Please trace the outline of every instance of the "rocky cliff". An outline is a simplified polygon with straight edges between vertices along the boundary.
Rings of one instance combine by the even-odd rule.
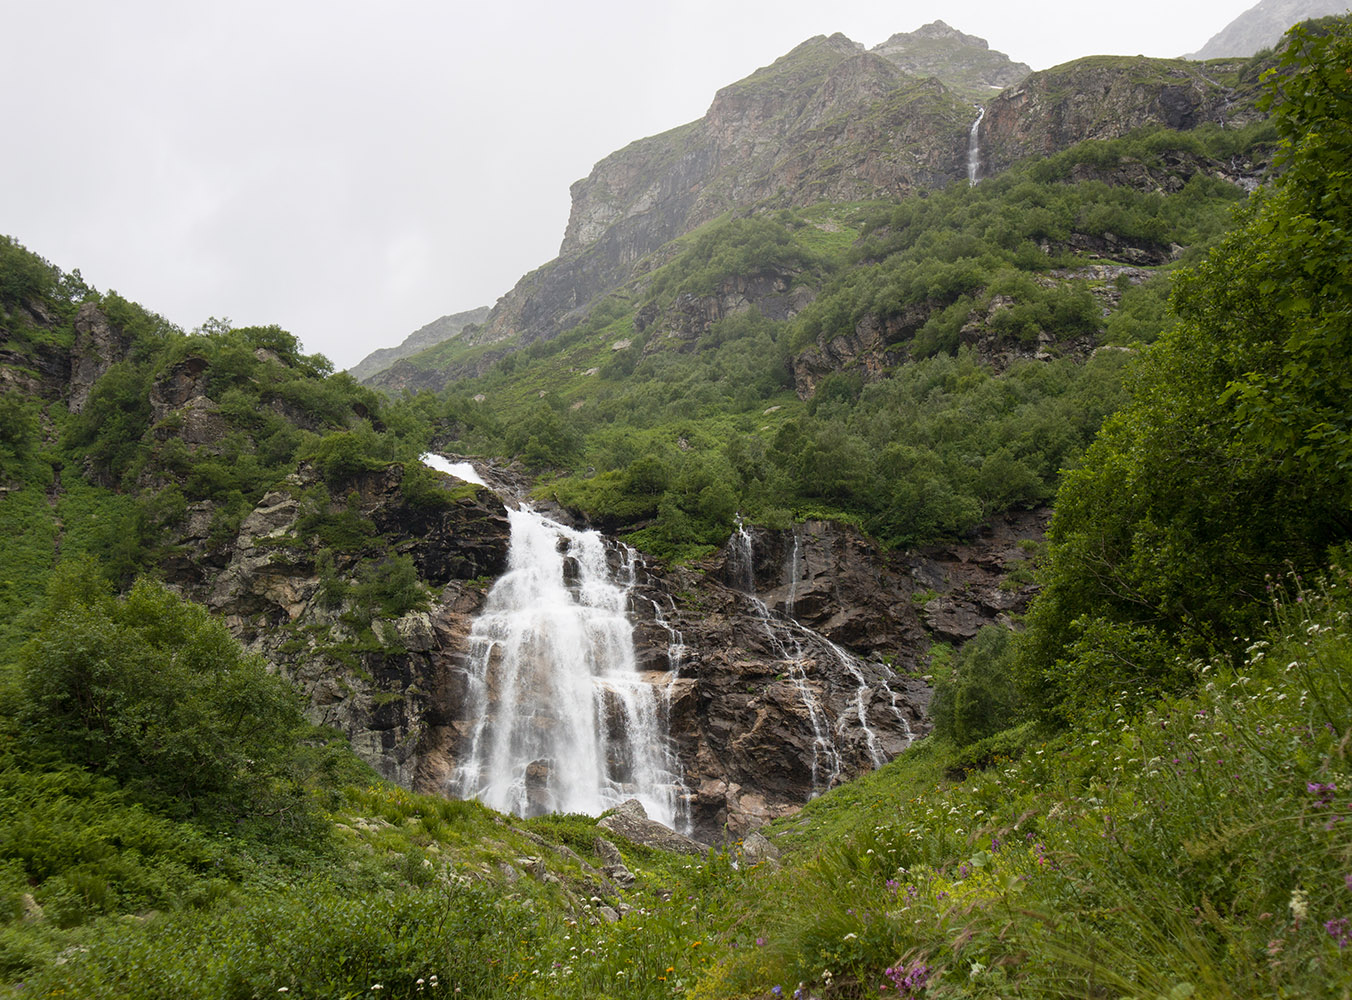
[[[1162,60],[1139,57],[1094,56],[1033,74],[1017,85],[1002,92],[990,102],[978,131],[981,176],[990,176],[1029,156],[1046,156],[1085,140],[1118,138],[1150,125],[1186,131],[1208,123],[1237,128],[1261,116],[1254,104],[1257,91],[1256,76],[1244,84],[1222,82],[1235,79],[1243,63],[1203,65],[1182,60]]]
[[[971,101],[978,90],[986,109],[977,133],[977,175],[990,177],[1021,159],[1055,153],[1086,139],[1116,139],[1147,126],[1189,130],[1208,123],[1237,128],[1260,116],[1254,105],[1259,73],[1241,62],[1203,64],[1129,57],[1091,57],[1031,75],[980,40],[937,22],[910,34],[899,34],[869,52],[841,35],[814,37],[766,68],[718,92],[704,119],[637,142],[607,157],[572,187],[572,208],[558,258],[521,279],[469,338],[479,349],[454,361],[429,352],[399,362],[369,381],[388,390],[439,389],[455,379],[482,374],[507,352],[552,336],[578,323],[600,297],[630,282],[639,284],[676,238],[729,211],[748,213],[831,200],[890,198],[953,183],[968,176],[969,137],[978,113]],[[1198,163],[1191,168],[1251,186],[1262,165]],[[1140,187],[1151,177],[1102,177]],[[862,330],[862,341],[877,340],[877,331]],[[1187,164],[1169,172],[1186,181]]]
[[[986,40],[960,32],[939,19],[910,33],[897,33],[869,51],[888,59],[904,72],[918,77],[936,77],[953,91],[979,104],[984,104],[993,94],[1016,84],[1032,71],[1028,65],[1013,61],[1003,53],[990,49]]]
[[[749,563],[734,544],[698,566],[669,571],[640,566],[629,609],[639,669],[662,692],[672,742],[683,771],[691,829],[706,842],[740,836],[772,818],[791,812],[816,793],[889,759],[924,732],[928,688],[921,679],[932,639],[958,643],[1023,606],[1029,591],[1003,582],[1026,555],[1018,543],[1039,536],[1043,518],[1021,514],[998,522],[971,543],[886,557],[854,530],[820,522],[748,537]],[[310,538],[316,473],[306,468],[265,498],[244,521],[222,565],[202,573],[207,561],[181,560],[171,578],[223,615],[237,636],[280,668],[305,691],[313,720],[340,729],[381,774],[408,787],[444,793],[449,788],[475,725],[467,692],[470,630],[494,579],[506,569],[509,533],[504,504],[521,483],[509,473],[497,478],[504,495],[444,479],[447,502],[419,509],[406,500],[401,466],[356,478],[341,508],[371,519],[380,535],[368,548],[339,555],[336,565],[318,566]],[[364,559],[408,555],[431,594],[427,606],[390,619],[363,610],[352,596],[333,600],[334,580],[354,582]],[[190,518],[176,547],[189,555],[206,550],[209,517]]]
[[[632,144],[606,158],[571,188],[573,203],[558,259],[524,277],[496,306],[473,340],[488,345],[512,339],[520,345],[551,337],[576,322],[597,297],[632,278],[640,261],[677,237],[726,212],[902,195],[965,177],[966,140],[976,111],[937,79],[907,75],[891,61],[838,34],[808,40],[771,65],[719,91],[703,119]],[[453,365],[440,372],[425,364],[403,362],[369,380],[385,388],[434,387],[483,367],[483,358],[471,366]]]

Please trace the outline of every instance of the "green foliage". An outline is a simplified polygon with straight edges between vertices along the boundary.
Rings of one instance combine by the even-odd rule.
[[[961,766],[970,755],[932,737],[880,771],[816,799],[770,833],[786,854],[783,869],[751,874],[728,919],[717,973],[703,977],[694,997],[764,997],[778,984],[786,995],[800,982],[807,996],[892,995],[896,978],[885,970],[926,967],[924,996],[1340,997],[1352,984],[1352,969],[1344,958],[1352,903],[1345,878],[1352,842],[1340,812],[1352,715],[1348,579],[1340,572],[1327,591],[1298,587],[1267,606],[1274,629],[1252,643],[1241,669],[1210,663],[1196,695],[1158,700],[1133,719],[1119,697],[1106,700],[1098,723],[1056,740],[1026,728],[991,738],[980,771]]]
[[[395,554],[375,562],[362,564],[357,584],[352,591],[355,601],[363,606],[379,609],[380,613],[388,617],[397,617],[427,604],[428,596],[419,579],[411,557],[405,554]]]
[[[1346,21],[1318,38],[1297,30],[1285,64],[1295,71],[1282,86],[1296,97],[1273,106],[1277,127],[1286,140],[1287,172],[1241,217],[1241,226],[1219,243],[1203,263],[1175,278],[1174,304],[1180,323],[1145,352],[1134,374],[1132,404],[1107,424],[1080,468],[1067,476],[1058,495],[1044,588],[1031,611],[1019,668],[1030,697],[1049,712],[1063,716],[1092,708],[1105,689],[1165,690],[1190,676],[1176,658],[1237,651],[1235,637],[1251,633],[1262,619],[1266,580],[1289,566],[1319,566],[1330,547],[1350,538],[1352,491],[1346,355],[1352,331],[1347,171],[1331,170],[1325,151],[1346,142],[1344,105],[1352,99],[1352,83],[1344,72],[1351,49]]]
[[[987,626],[961,648],[952,672],[936,681],[930,712],[936,735],[949,740],[959,747],[966,747],[1009,727],[1018,716],[1018,693],[1011,671],[1014,653],[1012,636],[1008,629],[995,626]]]
[[[283,892],[229,911],[205,915],[190,913],[161,917],[146,928],[106,923],[89,937],[91,946],[62,965],[40,970],[31,978],[30,989],[61,989],[91,998],[172,996],[213,1000],[244,996],[350,997],[371,995],[399,998],[432,995],[487,997],[503,995],[510,982],[521,974],[534,933],[534,919],[524,906],[500,900],[483,888],[441,881],[419,892],[355,898],[321,885]]]
[[[35,634],[20,654],[23,701],[20,710],[26,739],[38,750],[116,779],[155,807],[189,815],[241,817],[269,811],[305,813],[288,770],[303,723],[296,695],[282,679],[268,673],[261,660],[245,655],[222,623],[156,584],[141,580],[121,600],[108,595],[96,566],[86,562],[63,563],[54,577]]]

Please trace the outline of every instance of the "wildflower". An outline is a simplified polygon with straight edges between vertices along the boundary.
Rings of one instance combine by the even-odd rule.
[[[776,997],[782,997],[783,993],[782,987],[778,985],[775,985],[772,990],[772,994]]]
[[[766,944],[766,939],[762,937],[758,937],[754,940],[757,947],[762,947]]]
[[[1288,904],[1294,919],[1298,922],[1306,918],[1308,914],[1308,899],[1305,893],[1299,888],[1293,890]]]
[[[1344,917],[1336,919],[1331,919],[1324,924],[1325,930],[1333,937],[1335,942],[1340,949],[1346,948],[1352,936],[1349,932],[1349,919]]]

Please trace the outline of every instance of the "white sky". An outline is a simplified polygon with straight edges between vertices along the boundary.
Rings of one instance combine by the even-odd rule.
[[[1038,70],[1091,53],[1173,56],[1199,48],[1255,0],[1138,0],[1130,4],[1008,0],[701,0],[648,4],[635,0],[366,0],[0,0],[0,231],[103,290],[113,289],[190,330],[215,315],[239,325],[277,323],[344,368],[442,315],[493,303],[525,273],[556,256],[569,211],[568,186],[614,149],[703,116],[717,89],[749,74],[813,35],[839,31],[868,47],[939,18]]]

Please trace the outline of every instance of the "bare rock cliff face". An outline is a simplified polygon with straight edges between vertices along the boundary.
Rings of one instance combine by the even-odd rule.
[[[881,764],[926,731],[927,686],[922,680],[932,636],[958,643],[1022,607],[1029,590],[1000,584],[1025,555],[1018,542],[1039,535],[1043,520],[1032,514],[1007,517],[969,544],[887,556],[854,530],[812,522],[788,532],[755,531],[748,566],[733,546],[701,565],[667,572],[640,567],[629,610],[640,675],[661,691],[671,742],[683,770],[693,834],[707,843],[742,836],[833,785]],[[477,719],[471,716],[469,634],[494,579],[506,570],[510,531],[501,499],[486,489],[435,511],[412,509],[401,495],[402,468],[395,466],[354,480],[346,505],[377,525],[385,550],[409,555],[434,596],[429,607],[388,620],[376,616],[367,632],[354,624],[352,606],[326,597],[326,579],[350,573],[357,555],[339,555],[335,567],[320,567],[301,530],[315,473],[304,469],[285,487],[267,495],[242,524],[235,542],[214,561],[190,557],[208,546],[210,511],[192,512],[178,545],[186,560],[167,568],[169,579],[222,614],[236,635],[279,667],[307,695],[311,719],[344,732],[358,753],[389,779],[425,791],[446,793],[467,751]]]

